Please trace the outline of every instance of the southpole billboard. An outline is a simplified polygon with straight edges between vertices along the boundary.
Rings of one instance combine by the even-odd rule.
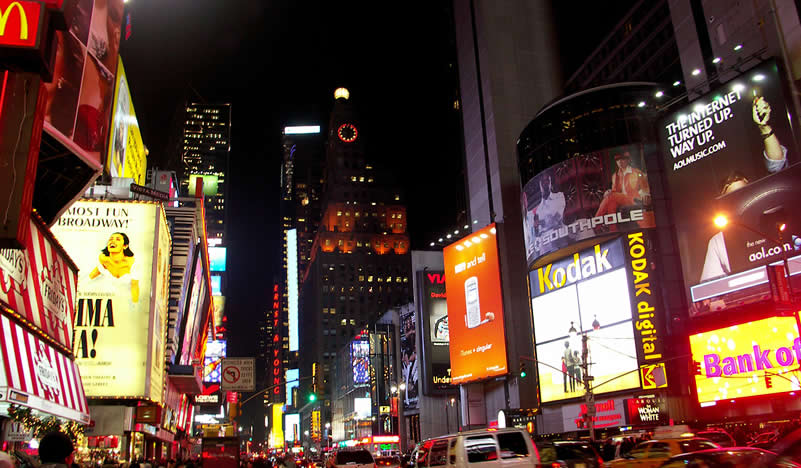
[[[167,292],[169,276],[170,238],[165,216],[161,204],[140,202],[116,202],[81,200],[68,209],[57,221],[52,231],[80,269],[74,326],[75,334],[74,354],[84,380],[84,386],[87,397],[136,397],[162,402],[167,312]]]

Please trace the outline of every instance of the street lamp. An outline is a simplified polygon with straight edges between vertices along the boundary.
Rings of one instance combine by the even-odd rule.
[[[787,284],[791,300],[793,297],[793,293],[787,251],[784,247],[782,237],[786,227],[786,223],[782,222],[777,222],[776,227],[778,239],[772,237],[758,230],[753,227],[738,221],[731,220],[724,214],[720,213],[715,216],[714,221],[715,226],[722,230],[730,224],[735,225],[751,232],[769,241],[778,247],[781,251],[783,263],[787,280]]]

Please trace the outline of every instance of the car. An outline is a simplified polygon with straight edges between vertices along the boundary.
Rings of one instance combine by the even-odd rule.
[[[700,450],[721,448],[720,446],[710,440],[697,437],[689,436],[687,437],[681,437],[665,438],[646,441],[639,444],[632,449],[626,457],[616,459],[606,463],[605,466],[611,468],[623,468],[627,467],[646,468],[656,468],[673,456],[680,454],[698,451]]]
[[[401,463],[400,457],[396,456],[380,456],[375,458],[375,462],[378,468],[385,467],[390,468],[399,467]]]
[[[700,468],[722,467],[735,468],[741,467],[746,468],[760,466],[765,466],[766,461],[776,455],[771,452],[761,449],[749,447],[727,447],[725,448],[703,450],[690,453],[686,453],[674,456],[661,465],[661,468],[685,468],[689,466]]]
[[[768,431],[760,434],[753,439],[747,446],[751,447],[769,449],[779,440],[779,435],[777,431]]]
[[[332,455],[328,460],[327,464],[327,468],[376,468],[376,464],[372,455],[368,450],[362,449],[348,449],[346,450],[339,450]]]
[[[694,433],[698,437],[708,439],[716,443],[722,447],[733,447],[737,445],[733,438],[728,432],[717,429],[712,430],[706,430]]]
[[[530,436],[525,430],[517,428],[487,428],[446,435],[426,440],[420,443],[415,449],[414,456],[412,460],[415,468],[426,468],[446,465],[450,467],[463,468],[475,466],[479,462],[482,468],[536,468],[539,464],[539,456]]]
[[[601,468],[603,465],[603,461],[600,455],[594,446],[588,442],[576,441],[540,441],[535,444],[539,453],[541,465],[555,467],[558,465],[564,468]]]

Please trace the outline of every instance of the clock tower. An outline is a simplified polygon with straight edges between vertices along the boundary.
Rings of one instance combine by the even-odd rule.
[[[328,127],[320,225],[312,245],[310,260],[299,296],[300,312],[300,377],[311,377],[300,384],[301,394],[314,393],[319,399],[301,415],[302,425],[310,424],[312,434],[316,434],[312,413],[320,410],[323,421],[330,421],[331,409],[343,403],[335,394],[333,375],[336,356],[349,342],[391,309],[412,302],[411,262],[406,209],[400,190],[390,181],[389,172],[368,156],[365,143],[365,131],[350,99],[350,94],[344,87],[335,91],[335,100]],[[390,406],[389,396],[383,395],[373,405]],[[385,423],[377,419],[374,433],[378,433],[378,425]],[[387,382],[381,388],[390,388]]]

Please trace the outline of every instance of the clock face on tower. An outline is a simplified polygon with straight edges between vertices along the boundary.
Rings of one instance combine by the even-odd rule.
[[[337,133],[340,140],[346,143],[350,143],[356,140],[358,133],[356,128],[353,124],[347,123],[343,123],[338,129]]]

